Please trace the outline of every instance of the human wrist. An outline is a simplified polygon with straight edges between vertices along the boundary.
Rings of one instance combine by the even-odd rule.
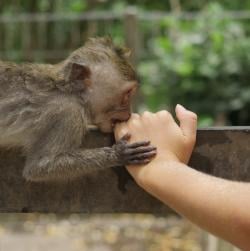
[[[168,158],[159,156],[155,158],[140,171],[136,177],[134,177],[136,181],[139,186],[146,190],[150,189],[150,187],[155,186],[152,184],[160,182],[160,178],[164,178],[164,174],[163,173],[172,167],[181,164],[181,162],[176,158]],[[163,176],[160,175],[163,174]]]

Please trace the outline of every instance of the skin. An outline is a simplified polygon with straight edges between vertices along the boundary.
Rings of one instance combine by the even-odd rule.
[[[246,251],[250,250],[250,184],[225,180],[207,175],[190,168],[187,164],[191,155],[196,140],[197,116],[192,112],[177,104],[176,111],[176,115],[180,123],[176,123],[170,113],[166,111],[161,111],[155,114],[146,112],[143,115],[133,114],[129,121],[117,125],[115,129],[115,136],[117,140],[126,133],[132,134],[129,140],[130,143],[140,140],[149,140],[153,145],[157,147],[157,154],[150,163],[143,165],[128,165],[127,169],[139,185],[148,192],[197,225],[213,234],[230,242],[241,249]]]

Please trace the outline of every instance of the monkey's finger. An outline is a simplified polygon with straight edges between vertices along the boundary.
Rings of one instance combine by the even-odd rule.
[[[143,159],[139,160],[137,159],[135,160],[130,160],[128,163],[128,165],[134,165],[143,164],[147,164],[152,160],[148,159]]]
[[[153,146],[144,146],[142,147],[134,148],[130,148],[125,151],[126,154],[130,155],[134,155],[139,153],[143,153],[147,152],[156,151],[157,148]]]
[[[133,160],[137,160],[148,159],[156,155],[157,152],[155,151],[150,151],[152,152],[142,153],[135,155],[130,156],[130,158],[128,159]]]
[[[123,141],[127,141],[131,138],[131,134],[129,133],[127,133],[123,136],[122,137],[120,140]]]
[[[135,148],[143,146],[148,146],[150,143],[150,141],[140,141],[142,142],[137,142],[130,144],[129,143],[127,147],[130,148]]]

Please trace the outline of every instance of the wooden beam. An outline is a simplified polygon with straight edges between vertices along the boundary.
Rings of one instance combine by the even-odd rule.
[[[10,150],[4,149],[0,149],[0,212],[52,212],[61,213],[65,212],[70,213],[76,212],[89,213],[109,213],[118,212],[141,213],[167,213],[171,211],[168,208],[139,188],[128,174],[124,168],[112,168],[105,170],[92,173],[75,181],[60,183],[36,183],[26,182],[22,177],[22,171],[25,161],[25,156],[22,156],[21,149]],[[189,164],[196,169],[213,175],[233,180],[250,181],[250,127],[233,127],[229,128],[214,128],[198,130],[198,135],[196,147]],[[104,135],[98,132],[92,132],[87,138],[87,143],[88,147],[95,147],[113,144],[111,135]],[[186,190],[185,184],[179,184]]]

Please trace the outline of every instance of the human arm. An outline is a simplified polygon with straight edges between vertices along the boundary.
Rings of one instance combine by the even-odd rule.
[[[140,186],[172,208],[177,212],[208,231],[230,242],[244,250],[249,250],[250,244],[250,184],[230,181],[210,176],[199,172],[191,168],[186,165],[190,157],[195,142],[196,130],[196,115],[178,105],[176,112],[178,118],[180,122],[180,126],[177,125],[170,114],[166,111],[153,114],[147,112],[141,116],[135,115],[126,123],[118,125],[116,129],[116,139],[128,132],[132,135],[130,141],[139,140],[150,140],[153,145],[157,146],[157,155],[149,164],[141,166],[127,166],[128,170]]]

